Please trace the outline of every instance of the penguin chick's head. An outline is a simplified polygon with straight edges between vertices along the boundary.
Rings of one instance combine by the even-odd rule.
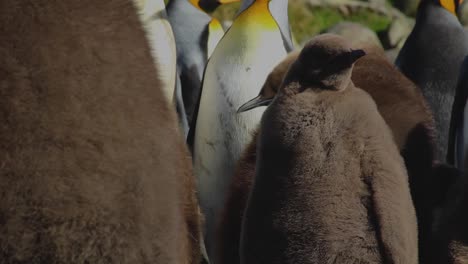
[[[456,16],[460,7],[463,2],[463,0],[432,0],[430,1],[435,1],[436,3],[450,12]]]
[[[219,6],[223,4],[234,3],[234,2],[238,2],[241,0],[190,0],[190,2],[199,8],[207,12],[212,12]]]
[[[305,46],[299,55],[297,59],[291,66],[284,80],[283,85],[292,82],[299,82],[300,86],[305,88],[310,87],[318,87],[324,89],[344,90],[351,81],[351,76],[353,65],[358,59],[366,54],[362,49],[352,49],[343,37],[333,34],[322,34],[310,40]]]
[[[268,106],[277,93],[280,87],[285,75],[288,71],[292,63],[296,61],[300,54],[300,51],[293,51],[286,56],[272,71],[268,76],[260,91],[259,95],[241,106],[238,110],[238,113],[244,112],[261,106]],[[345,60],[345,65],[351,63],[348,67],[351,69],[352,63],[365,54],[362,50],[351,50],[351,48],[347,47],[344,39],[336,35],[328,34],[324,34],[322,39],[322,35],[315,38],[319,43],[331,46],[336,46],[336,49],[340,49],[346,53],[352,52],[352,54],[345,54],[349,60],[347,64]],[[376,52],[376,48],[372,46],[365,47],[372,52]],[[315,49],[320,49],[319,44],[315,45]],[[334,53],[340,53],[340,50],[335,50]],[[343,83],[343,88],[346,87],[347,83]],[[334,74],[331,78],[336,77]],[[381,51],[377,49],[377,53]],[[319,65],[319,62],[315,63]],[[320,67],[320,65],[314,67]]]

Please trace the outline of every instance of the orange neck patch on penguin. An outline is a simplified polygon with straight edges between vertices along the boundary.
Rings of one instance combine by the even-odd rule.
[[[239,0],[219,0],[219,3],[223,4],[227,4],[241,1]]]
[[[458,15],[456,14],[457,8],[457,6],[459,3],[460,5],[463,0],[439,0],[440,5],[444,8],[450,12],[455,15]]]
[[[279,28],[276,22],[270,12],[268,5],[271,0],[256,0],[252,5],[239,15],[238,19],[238,23],[246,24],[251,23],[255,24],[260,25],[266,29],[275,30],[275,32]]]
[[[199,3],[199,0],[189,0],[190,3],[197,8],[202,11],[205,11],[200,7]]]

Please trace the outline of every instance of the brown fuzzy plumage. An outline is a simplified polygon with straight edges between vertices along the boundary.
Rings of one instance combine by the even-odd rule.
[[[391,131],[377,110],[375,103],[367,93],[357,88],[350,82],[352,54],[342,38],[327,35],[315,38],[306,46],[289,70],[281,90],[262,118],[261,131],[258,138],[257,158],[255,178],[243,220],[240,252],[241,264],[260,263],[390,263],[413,264],[418,262],[416,217],[409,190],[408,181],[403,161],[393,140]]]
[[[433,221],[433,211],[437,198],[436,193],[443,189],[441,184],[434,185],[435,178],[433,170],[434,150],[434,141],[433,137],[434,123],[432,116],[424,98],[417,86],[407,78],[392,64],[388,60],[383,53],[373,50],[357,62],[353,71],[352,79],[355,84],[370,94],[376,103],[379,111],[386,122],[392,130],[394,139],[404,159],[408,173],[411,192],[418,218],[419,244],[421,263],[427,263],[433,256],[435,249],[430,247]]]
[[[0,263],[56,264],[87,263],[199,263],[199,213],[193,188],[190,158],[177,127],[175,114],[164,98],[157,78],[147,42],[132,2],[127,0],[93,1],[20,0],[16,1],[0,0],[0,237]]]
[[[433,120],[422,95],[415,85],[405,77],[385,58],[382,50],[377,47],[369,46],[364,48],[368,54],[357,61],[353,70],[352,79],[356,86],[368,92],[375,101],[380,113],[391,129],[396,143],[405,160],[411,181],[412,196],[417,203],[416,208],[419,216],[426,220],[418,227],[426,229],[422,235],[421,243],[428,243],[429,237],[425,236],[432,221],[432,209],[434,197],[431,197],[432,190],[424,184],[430,181],[433,156]],[[220,246],[219,254],[222,261],[215,263],[230,264],[239,263],[238,246],[240,228],[243,210],[238,208],[245,208],[247,200],[235,198],[246,196],[250,190],[255,170],[237,170],[232,185],[236,187],[231,188],[222,219],[223,223],[219,227],[218,242]],[[291,57],[297,57],[298,53],[294,53],[278,65],[266,81],[262,91],[266,96],[275,95],[290,64],[294,61]],[[255,168],[256,138],[255,137],[241,159],[238,166],[247,168],[251,167]],[[233,212],[241,212],[241,216],[233,216]],[[245,165],[250,161],[254,163],[250,165]],[[236,192],[243,192],[243,195]]]

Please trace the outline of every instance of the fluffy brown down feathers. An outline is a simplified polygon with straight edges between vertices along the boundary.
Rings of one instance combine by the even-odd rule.
[[[0,247],[0,263],[68,263],[199,263],[199,215],[194,193],[190,158],[178,130],[174,112],[164,99],[147,43],[135,9],[131,1],[117,0],[104,1],[0,0]]]
[[[367,55],[357,61],[354,67],[352,79],[356,86],[368,92],[376,102],[378,110],[392,131],[395,142],[405,159],[410,177],[420,180],[412,183],[416,184],[428,180],[431,174],[433,154],[433,122],[432,117],[418,88],[398,71],[388,60],[380,48],[368,45],[365,49]],[[238,244],[240,233],[241,220],[243,216],[243,209],[246,205],[246,198],[241,199],[237,197],[247,197],[252,184],[255,173],[256,145],[258,138],[254,137],[239,162],[223,213],[221,220],[218,226],[218,263],[229,264],[239,263]],[[289,66],[297,57],[300,52],[292,52],[271,72],[262,89],[261,94],[270,97],[275,95]],[[429,195],[431,190],[418,190],[417,203],[424,203],[424,199]],[[416,209],[420,209],[420,214],[430,214],[429,204],[418,204]],[[255,136],[259,135],[256,131]]]
[[[415,214],[408,187],[408,181],[403,161],[393,140],[391,132],[378,112],[375,104],[369,95],[349,82],[351,69],[332,74],[328,66],[344,69],[338,64],[324,64],[317,69],[325,69],[328,77],[321,79],[305,80],[311,76],[303,72],[316,72],[313,64],[307,64],[314,58],[321,58],[325,61],[337,59],[340,64],[349,61],[341,56],[346,54],[346,44],[341,48],[339,40],[327,35],[315,38],[302,52],[290,69],[280,92],[263,116],[257,151],[256,175],[243,220],[241,243],[241,263],[411,263],[417,263],[417,230]],[[333,46],[322,55],[322,44],[331,42]],[[324,76],[319,70],[317,76]]]

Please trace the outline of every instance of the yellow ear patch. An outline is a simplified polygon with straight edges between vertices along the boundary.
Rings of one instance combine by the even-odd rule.
[[[247,23],[255,24],[262,27],[266,29],[274,30],[278,30],[278,26],[276,22],[273,18],[269,10],[268,4],[271,0],[256,0],[252,5],[239,15],[235,22],[239,24],[249,24]]]
[[[209,32],[207,44],[207,53],[208,57],[211,57],[211,55],[224,34],[224,30],[222,27],[221,23],[215,18],[213,18],[209,24],[209,29],[208,27]]]
[[[219,0],[219,3],[224,4],[232,3],[241,1],[239,0]]]
[[[440,5],[446,9],[447,10],[451,12],[451,13],[456,15],[456,5],[455,1],[460,1],[458,0],[438,0],[440,1]],[[460,4],[461,2],[464,0],[461,0]]]
[[[200,10],[204,11],[203,10],[199,5],[199,0],[189,0],[190,3],[194,6]]]
[[[219,30],[224,31],[220,22],[216,18],[212,18],[212,19],[209,24],[209,30],[210,32],[214,31],[218,31]]]

